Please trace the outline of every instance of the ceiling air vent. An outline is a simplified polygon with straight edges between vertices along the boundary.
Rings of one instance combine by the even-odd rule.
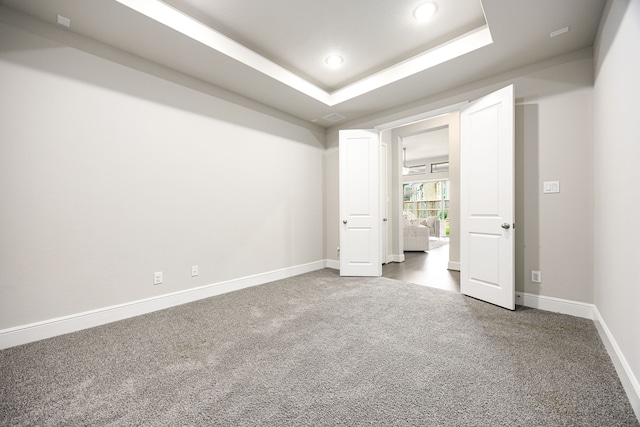
[[[322,118],[330,122],[336,122],[345,119],[345,116],[341,116],[343,115],[336,113],[332,113],[330,114],[325,116]]]

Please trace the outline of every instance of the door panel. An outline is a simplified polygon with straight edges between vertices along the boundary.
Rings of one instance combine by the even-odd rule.
[[[371,262],[370,252],[370,248],[373,242],[371,229],[367,227],[363,228],[355,227],[350,227],[347,236],[347,245],[352,255],[350,262],[353,265],[359,264],[360,265],[365,265]]]
[[[495,184],[498,180],[498,149],[499,121],[497,117],[499,107],[494,105],[473,114],[469,117],[470,127],[469,131],[473,136],[473,143],[468,146],[470,162],[469,167],[469,193],[470,211],[475,215],[496,215],[499,210],[499,201],[498,188]]]
[[[377,131],[367,130],[344,130],[339,132],[340,202],[340,274],[344,276],[381,276],[380,248],[379,184],[379,140]]]
[[[495,286],[499,286],[499,274],[497,265],[485,262],[481,257],[473,257],[469,259],[469,280],[477,282],[486,285]],[[469,251],[473,254],[487,254],[492,258],[499,258],[499,236],[475,233],[469,233]]]
[[[513,86],[509,86],[471,103],[461,114],[461,293],[510,309],[515,309],[514,252],[515,234],[512,229],[514,218],[514,133]]]
[[[363,216],[368,216],[372,214],[372,210],[369,187],[369,177],[371,173],[369,161],[371,156],[369,152],[371,150],[368,138],[350,138],[346,145],[346,150],[349,163],[346,169],[347,173],[346,199],[348,212],[352,215]]]

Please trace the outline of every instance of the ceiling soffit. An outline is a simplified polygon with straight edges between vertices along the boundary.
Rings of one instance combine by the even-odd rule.
[[[287,23],[300,21],[301,12],[297,8],[306,7],[319,2],[293,2],[297,7],[290,11],[283,6],[285,2],[290,8],[292,3],[285,0],[275,0],[268,2],[204,2],[200,0],[169,0],[165,3],[157,0],[114,0],[206,46],[232,58],[272,78],[329,106],[337,105],[490,44],[492,39],[478,0],[461,0],[457,2],[442,2],[443,6],[456,3],[456,7],[443,7],[443,16],[457,12],[461,18],[441,19],[435,29],[416,37],[416,24],[402,19],[383,20],[389,28],[387,33],[368,21],[365,13],[370,2],[360,0],[347,2],[352,8],[329,16],[326,11],[335,10],[336,4],[345,5],[340,0],[332,0],[321,3],[324,12],[319,19],[313,15],[295,31]],[[345,66],[345,71],[333,73],[317,61],[324,61],[325,54],[331,53],[352,54],[361,60],[352,61],[357,65]],[[326,34],[339,34],[344,26],[344,44],[352,44],[343,48],[347,53],[309,49],[309,45],[316,46],[322,38],[333,39]],[[374,2],[383,4],[410,17],[416,1]],[[364,22],[369,26],[367,31],[363,30],[361,38],[353,37],[354,27]],[[217,24],[245,43],[241,43],[209,26]],[[391,12],[378,5],[378,10],[369,13],[377,14],[377,21]],[[384,38],[386,33],[393,43],[372,43],[372,37]],[[292,31],[288,40],[277,28]],[[269,18],[269,12],[278,11],[280,18]],[[268,24],[250,26],[257,19]],[[215,17],[216,7],[222,7],[221,13]],[[346,84],[334,90],[331,84]],[[408,44],[405,48],[397,48],[401,43]],[[299,31],[307,28],[314,28],[314,31]],[[399,56],[399,51],[412,57]],[[237,29],[233,31],[229,29],[232,24]],[[388,66],[399,58],[400,62]],[[414,52],[428,47],[419,53]]]

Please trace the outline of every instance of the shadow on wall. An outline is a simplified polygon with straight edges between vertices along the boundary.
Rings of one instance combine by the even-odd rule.
[[[530,270],[540,270],[540,216],[538,187],[539,175],[539,113],[537,104],[521,104],[522,100],[517,99],[515,107],[515,207],[516,222],[515,235],[516,240],[515,257],[515,267],[516,291],[534,294],[539,294],[539,288],[531,283]]]
[[[626,10],[628,9],[630,2],[636,0],[623,0],[619,1],[615,1],[617,7],[613,7],[614,1],[608,1],[603,12],[598,32],[602,32],[602,36],[597,41],[594,54],[596,67],[595,70],[595,77],[597,78],[599,74],[601,65],[606,62],[606,58],[612,45],[616,38],[617,31],[620,29],[622,21],[626,14]],[[603,22],[607,22],[606,28],[603,28]]]
[[[0,10],[0,22],[9,26],[2,28],[3,35],[0,39],[0,54],[3,60],[107,89],[143,99],[170,107],[300,142],[320,148],[325,147],[325,137],[323,129],[213,85],[116,48],[37,20],[19,12],[6,8]],[[205,96],[186,96],[183,90],[175,85],[187,88]],[[281,126],[275,119],[297,124],[296,130],[291,126]],[[264,115],[263,121],[258,114],[248,114],[245,108]],[[24,31],[38,37],[26,37]],[[5,36],[10,45],[1,42]]]

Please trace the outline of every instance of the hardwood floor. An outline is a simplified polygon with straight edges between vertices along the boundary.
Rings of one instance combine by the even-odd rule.
[[[382,272],[383,277],[395,279],[416,284],[444,289],[456,292],[460,292],[460,273],[456,271],[447,270],[449,245],[446,245],[426,252],[405,252],[405,262],[401,263],[391,263],[383,265]]]

